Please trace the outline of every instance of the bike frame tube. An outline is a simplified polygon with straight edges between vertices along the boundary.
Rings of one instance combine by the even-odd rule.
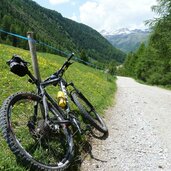
[[[60,114],[62,115],[64,119],[66,119],[70,122],[77,127],[79,133],[81,134],[82,132],[81,127],[80,129],[79,122],[74,118],[73,118],[69,115],[71,111],[70,108],[68,97],[68,96],[71,98],[70,94],[67,89],[68,86],[71,86],[75,91],[79,92],[76,88],[72,82],[68,84],[62,77],[63,75],[63,73],[56,78],[49,79],[50,77],[46,80],[43,82],[41,82],[34,77],[31,73],[32,72],[28,71],[28,74],[34,84],[36,85],[37,89],[38,95],[42,97],[43,105],[41,108],[42,113],[44,120],[45,118],[45,123],[48,123],[49,116],[48,115],[49,111],[48,100],[52,106],[55,110],[54,111],[54,115],[58,115]],[[45,88],[50,85],[55,85],[56,87],[57,83],[60,87],[62,92],[63,91],[64,92],[66,99],[66,107],[65,112],[60,108],[55,100],[46,92]],[[36,112],[37,106],[39,104],[35,104],[35,117],[36,119],[36,115],[37,111]],[[65,121],[67,124],[69,123]],[[61,123],[63,123],[62,120]]]
[[[47,100],[49,100],[57,110],[60,110],[59,106],[56,103],[54,99],[50,97],[50,95],[46,92],[45,87],[46,87],[55,83],[59,82],[60,78],[55,78],[57,79],[50,80],[43,82],[38,81],[31,73],[32,72],[28,71],[28,75],[31,79],[34,84],[36,85],[37,89],[38,96],[39,94],[42,98],[44,110],[42,107],[41,109],[43,116],[44,114],[43,119],[44,117],[45,121],[48,121],[48,114],[49,110]],[[36,114],[37,110],[36,112],[37,106],[39,104],[35,104],[35,116]]]
[[[49,111],[46,98],[45,91],[41,85],[40,86],[40,90],[42,97],[43,104],[45,113],[44,112],[45,117],[44,115],[45,123],[48,119],[48,111]]]
[[[68,92],[67,91],[67,86],[72,86],[75,91],[78,91],[75,87],[73,83],[67,84],[67,82],[62,78],[63,74],[62,72],[62,75],[58,75],[59,77],[41,82],[34,77],[31,73],[32,72],[28,71],[27,75],[31,78],[32,82],[32,83],[36,84],[38,91],[38,96],[39,94],[42,98],[44,110],[44,118],[47,122],[48,118],[48,111],[49,111],[48,107],[47,100],[49,100],[57,110],[61,113],[60,111],[62,110],[56,103],[56,101],[46,92],[45,87],[49,86],[50,85],[54,85],[58,84],[60,86],[61,90],[62,91],[63,91],[67,100],[67,104],[66,108],[67,118],[69,118],[68,113],[69,115],[70,109],[68,98],[68,94],[70,96]],[[70,57],[68,61],[66,61],[60,70],[62,71],[62,70],[65,66],[67,62],[72,58]]]

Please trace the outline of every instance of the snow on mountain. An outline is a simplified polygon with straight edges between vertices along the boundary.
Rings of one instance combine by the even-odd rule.
[[[106,31],[107,30],[104,30],[100,31],[100,34],[104,36],[110,35],[110,32]]]
[[[112,32],[112,35],[116,35],[125,34],[130,34],[131,32],[132,31],[127,28],[122,28],[117,30],[116,30]]]
[[[104,30],[100,32],[113,46],[127,53],[133,51],[134,51],[139,47],[142,42],[147,43],[149,34],[150,34],[150,30],[148,29],[143,30],[139,29],[137,29],[131,30],[127,28],[123,28],[121,29],[109,32]]]
[[[117,30],[111,31],[110,32],[105,30],[100,31],[100,34],[104,36],[104,37],[114,35],[123,35],[135,33],[140,33],[149,32],[149,30],[147,29],[144,30],[138,29],[131,30],[127,28],[122,28]]]

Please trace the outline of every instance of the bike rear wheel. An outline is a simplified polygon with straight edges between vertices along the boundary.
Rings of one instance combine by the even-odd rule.
[[[80,111],[83,116],[83,118],[87,120],[91,125],[99,131],[107,135],[108,134],[108,130],[106,125],[105,123],[99,114],[98,114],[93,106],[81,92],[77,91],[73,91],[71,92],[71,96],[73,100],[73,101],[77,107],[78,107]]]
[[[56,171],[62,170],[68,167],[73,156],[73,141],[70,132],[65,124],[59,124],[60,121],[64,121],[62,115],[55,110],[50,104],[49,107],[49,124],[47,125],[44,120],[42,113],[42,108],[39,106],[42,106],[41,98],[35,94],[29,93],[18,93],[9,97],[4,103],[1,109],[1,113],[0,122],[3,135],[7,142],[10,148],[17,158],[21,159],[27,167],[32,170],[41,170]]]

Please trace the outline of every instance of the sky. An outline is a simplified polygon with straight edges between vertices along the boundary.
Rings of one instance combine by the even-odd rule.
[[[157,17],[155,13],[151,11],[151,6],[156,5],[156,0],[33,0],[35,1],[40,5],[49,9],[55,10],[60,13],[65,17],[87,25],[93,28],[98,31],[105,30],[110,32],[111,31],[117,30],[122,28],[137,29],[144,29],[148,27],[143,23],[147,20]]]

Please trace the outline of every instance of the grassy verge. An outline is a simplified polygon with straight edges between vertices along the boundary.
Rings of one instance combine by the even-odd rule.
[[[116,89],[115,79],[108,75],[108,76],[101,71],[94,69],[76,62],[67,70],[66,75],[67,81],[73,81],[78,89],[80,89],[89,100],[94,104],[98,111],[98,112],[103,113],[107,106],[112,105],[114,93]],[[0,106],[6,98],[10,95],[16,92],[21,91],[35,91],[35,86],[27,82],[28,78],[27,76],[21,78],[14,74],[9,71],[9,67],[6,65],[6,61],[10,59],[13,54],[17,54],[23,57],[27,61],[31,63],[31,59],[29,51],[24,50],[5,45],[0,44],[0,77],[1,75],[0,83],[1,87],[0,92],[1,96],[0,101]],[[56,71],[62,65],[65,60],[66,59],[56,55],[42,53],[38,53],[38,58],[40,69],[42,79],[44,79]],[[0,170],[17,171],[26,170],[19,165],[18,165],[15,159],[15,157],[9,149],[4,139],[0,135],[0,159],[1,157],[0,164]],[[58,89],[52,86],[47,89],[53,97],[57,97],[56,96]],[[32,70],[32,66],[28,67]]]
[[[135,79],[138,83],[151,86],[155,86],[163,89],[170,90],[171,90],[171,85],[157,85],[148,83],[138,79],[132,78]]]

